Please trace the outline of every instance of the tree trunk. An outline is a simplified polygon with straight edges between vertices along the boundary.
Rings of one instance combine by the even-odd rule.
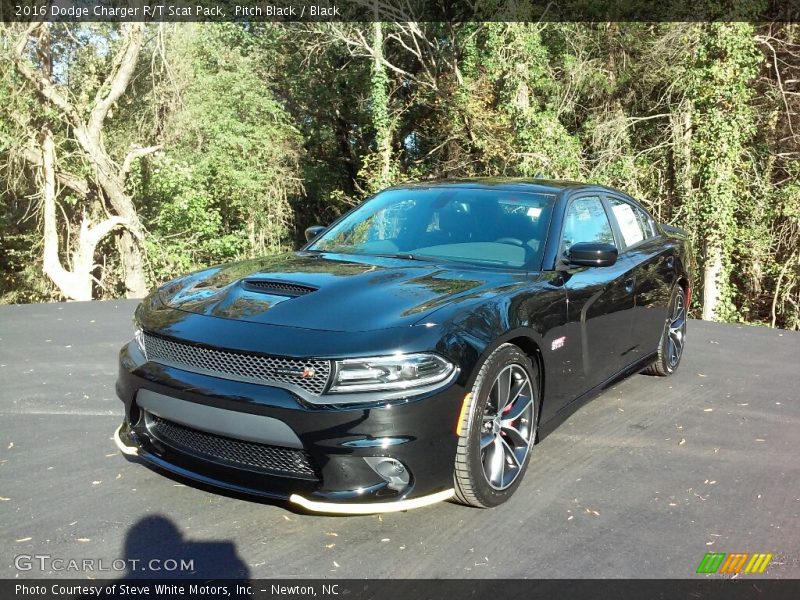
[[[722,272],[722,253],[721,249],[714,247],[709,247],[707,250],[705,265],[703,271],[703,300],[702,319],[712,321],[717,320],[716,310],[718,305],[720,295],[719,290],[720,283],[719,278]]]
[[[50,61],[49,23],[31,24],[16,42],[14,56],[17,69],[42,98],[65,120],[70,123],[76,140],[93,168],[95,177],[104,195],[118,216],[112,220],[115,224],[124,223],[128,231],[122,238],[121,250],[127,297],[143,297],[147,292],[144,264],[144,230],[132,200],[125,190],[126,177],[134,160],[157,150],[157,146],[131,149],[120,168],[111,157],[104,146],[103,131],[104,123],[112,107],[126,91],[133,76],[144,41],[144,23],[128,23],[123,26],[123,38],[121,46],[114,58],[112,70],[98,92],[91,106],[77,106],[54,84],[46,70],[44,75],[29,63],[25,54],[30,35],[39,30],[40,40],[38,51],[46,68]],[[89,229],[87,221],[87,235],[92,239],[100,229]],[[80,193],[83,186],[66,183]],[[96,228],[105,228],[107,221]]]
[[[389,185],[391,178],[392,126],[389,111],[389,101],[388,78],[383,60],[383,24],[377,20],[373,25],[373,41],[374,55],[372,79],[372,99],[373,122],[376,132],[376,145],[379,162],[377,184],[377,190]]]
[[[124,220],[119,217],[112,217],[95,226],[91,225],[90,221],[85,215],[82,221],[76,248],[72,257],[73,271],[64,268],[59,257],[59,244],[56,211],[56,166],[55,145],[52,133],[46,126],[42,132],[42,152],[41,169],[44,182],[43,191],[44,242],[43,263],[43,271],[55,284],[66,298],[74,300],[87,301],[92,299],[92,272],[94,265],[94,253],[100,240],[117,226],[124,224]]]
[[[124,282],[126,289],[126,296],[130,298],[142,298],[147,295],[148,290],[145,275],[145,271],[144,258],[138,243],[128,229],[120,233],[117,242],[117,246],[121,259],[124,277]]]
[[[80,127],[74,131],[78,142],[94,163],[98,182],[116,213],[128,223],[128,230],[122,234],[119,245],[124,273],[124,280],[126,288],[126,296],[130,298],[140,298],[145,296],[147,292],[142,243],[144,236],[144,231],[132,200],[126,192],[123,177],[103,147],[102,140],[92,135],[87,127]]]
[[[687,107],[682,116],[681,130],[679,135],[680,145],[681,169],[680,183],[682,194],[685,202],[690,199],[692,192],[692,164],[691,160],[692,154],[691,148],[692,138],[692,118],[691,107]]]

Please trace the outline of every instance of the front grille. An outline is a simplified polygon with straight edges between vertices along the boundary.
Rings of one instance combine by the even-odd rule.
[[[147,428],[156,439],[182,452],[215,462],[264,473],[312,479],[318,479],[307,452],[300,449],[282,447],[234,439],[193,429],[148,413],[147,418]]]
[[[321,395],[329,379],[331,369],[329,361],[314,359],[299,359],[251,354],[228,350],[223,350],[180,342],[146,333],[143,337],[147,360],[190,371],[207,374],[222,378],[268,384],[280,383],[298,387],[313,395]]]
[[[289,296],[300,296],[317,290],[314,287],[286,282],[270,280],[266,280],[250,279],[243,282],[244,287],[253,291]]]

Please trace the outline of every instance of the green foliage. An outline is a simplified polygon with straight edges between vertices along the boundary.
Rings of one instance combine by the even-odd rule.
[[[135,142],[161,146],[159,151],[135,162],[127,185],[147,230],[147,262],[153,284],[210,264],[279,252],[301,243],[306,226],[328,223],[369,194],[395,182],[424,178],[496,175],[582,179],[614,186],[640,199],[662,221],[687,228],[694,242],[696,267],[694,314],[702,305],[703,270],[717,254],[722,258],[716,318],[800,328],[800,169],[797,165],[800,103],[796,54],[800,28],[796,24],[698,23],[497,23],[184,24],[151,26],[132,88],[113,108],[105,138],[110,152],[120,164]],[[27,130],[10,116],[64,122],[48,113],[10,70],[0,70],[0,190],[4,190],[0,245],[2,302],[54,298],[37,265],[42,245],[36,210],[37,172],[21,162],[18,154]],[[101,84],[120,41],[119,28],[108,23],[51,29],[56,69],[71,96],[90,100]],[[89,206],[64,191],[59,195],[63,240],[72,240],[84,209],[99,217],[105,209],[99,197]],[[119,293],[119,258],[111,239],[100,247],[97,294],[107,298]],[[91,183],[92,171],[77,158],[66,127],[59,131],[59,161]]]
[[[40,243],[35,232],[28,229],[26,222],[18,223],[16,212],[20,199],[12,197],[11,193],[5,192],[0,207],[0,230],[3,234],[0,238],[0,304],[14,304],[57,300],[52,287],[43,276],[37,256],[41,250]]]
[[[687,72],[686,92],[693,109],[692,152],[694,156],[693,178],[697,193],[693,194],[692,213],[696,221],[696,246],[704,250],[704,260],[710,260],[715,253],[721,253],[722,270],[718,278],[720,304],[716,312],[724,321],[741,318],[734,303],[734,291],[730,283],[734,241],[740,238],[740,229],[753,225],[753,201],[749,193],[750,167],[747,146],[756,131],[752,106],[752,86],[761,58],[755,46],[753,26],[743,23],[707,24],[692,64]]]
[[[300,139],[285,110],[274,98],[268,86],[268,74],[261,71],[261,56],[251,56],[259,50],[251,35],[234,25],[194,25],[180,30],[173,38],[167,54],[171,76],[163,85],[177,87],[178,102],[164,108],[168,112],[163,124],[163,143],[170,151],[148,161],[142,168],[137,194],[146,209],[147,225],[153,235],[149,242],[155,281],[160,281],[194,268],[244,257],[278,252],[289,247],[292,221],[289,197],[303,189],[296,173],[300,149]]]
[[[512,153],[510,172],[529,177],[542,176],[551,178],[574,179],[580,177],[580,143],[576,136],[570,134],[557,115],[557,85],[550,67],[551,58],[540,32],[540,25],[531,23],[507,23],[501,24],[489,24],[485,48],[486,60],[482,63],[492,84],[498,91],[498,108],[504,113],[511,128],[509,143]]]
[[[192,168],[179,164],[166,157],[159,157],[152,161],[142,173],[143,182],[140,193],[146,195],[148,202],[155,210],[148,214],[148,226],[153,234],[146,240],[154,281],[164,281],[204,265],[225,262],[247,253],[247,239],[242,231],[232,230],[225,226],[220,206],[206,190],[206,181],[199,178]]]

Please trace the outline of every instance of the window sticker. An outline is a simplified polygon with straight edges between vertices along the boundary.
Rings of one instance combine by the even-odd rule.
[[[630,246],[643,240],[644,238],[642,231],[631,206],[625,203],[622,203],[613,205],[612,209],[617,220],[626,245]]]

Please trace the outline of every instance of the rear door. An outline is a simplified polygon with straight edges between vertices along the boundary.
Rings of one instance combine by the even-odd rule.
[[[622,255],[631,266],[634,283],[634,308],[631,312],[631,346],[625,353],[625,363],[630,364],[656,350],[663,329],[674,278],[674,253],[665,244],[651,216],[640,206],[632,200],[621,195],[607,194],[606,197],[612,219],[620,244],[619,248]]]

